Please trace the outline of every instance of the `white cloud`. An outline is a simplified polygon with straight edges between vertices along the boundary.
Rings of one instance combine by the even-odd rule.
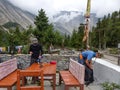
[[[86,10],[87,0],[8,0],[12,3],[17,6],[21,8],[29,11],[35,14],[37,14],[39,9],[43,8],[48,15],[50,15],[56,13],[56,11],[67,10],[73,10],[85,12]],[[96,12],[97,14],[97,16],[102,16],[106,14],[110,13],[117,10],[117,12],[120,8],[120,0],[91,0],[91,12],[94,13]]]
[[[92,3],[91,8],[91,12],[96,12],[97,14],[97,16],[101,16],[106,15],[109,13],[113,13],[112,12],[120,10],[120,7],[119,3],[120,5],[120,0],[98,0],[100,1],[96,0],[92,0],[91,5]]]

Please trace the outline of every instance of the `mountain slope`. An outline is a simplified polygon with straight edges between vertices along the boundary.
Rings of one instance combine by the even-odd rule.
[[[63,32],[67,31],[67,34],[71,34],[74,28],[75,29],[77,30],[80,24],[81,23],[85,23],[85,19],[83,13],[82,12],[74,11],[60,11],[62,12],[58,12],[57,14],[53,16],[53,20],[55,28],[59,29],[61,31],[65,31]],[[91,27],[96,25],[98,18],[97,18],[95,13],[91,13],[90,22],[91,26],[90,24]]]
[[[34,19],[35,16],[28,12],[20,9],[20,8],[14,6],[9,2],[6,0],[0,0],[0,25],[3,25],[7,23],[8,22],[15,22],[19,24],[24,28],[26,28],[30,25],[34,26],[34,21],[33,23]]]

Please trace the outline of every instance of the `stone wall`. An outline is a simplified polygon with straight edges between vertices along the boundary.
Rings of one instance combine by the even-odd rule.
[[[41,58],[41,62],[46,62],[50,63],[50,61],[56,61],[57,63],[57,71],[61,70],[65,70],[68,69],[68,66],[70,58],[72,58],[77,61],[77,55],[65,55],[51,54],[44,54],[42,60]],[[19,70],[20,69],[24,69],[28,67],[30,63],[30,55],[28,54],[22,54],[20,55],[13,55],[15,56],[6,55],[1,57],[2,62],[10,59],[11,58],[15,57],[16,59],[17,57],[18,63],[17,61],[18,65]]]

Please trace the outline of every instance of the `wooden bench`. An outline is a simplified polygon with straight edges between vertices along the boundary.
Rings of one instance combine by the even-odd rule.
[[[65,85],[65,90],[69,90],[69,87],[80,87],[80,90],[84,90],[84,79],[85,71],[85,67],[77,62],[71,59],[70,58],[69,69],[68,71],[59,71],[59,76],[60,76],[59,80],[59,84],[61,84],[61,81],[62,79]]]
[[[0,63],[0,88],[7,88],[7,90],[12,90],[12,86],[16,84],[17,80],[17,62],[16,58],[14,58],[9,60],[8,60],[2,63]]]

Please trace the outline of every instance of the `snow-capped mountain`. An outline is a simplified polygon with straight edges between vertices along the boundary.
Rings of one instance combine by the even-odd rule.
[[[61,11],[59,12],[55,15],[53,16],[54,22],[58,22],[59,20],[59,22],[63,22],[63,21],[67,23],[68,22],[76,17],[81,14],[83,13],[76,11]]]
[[[52,21],[56,29],[61,31],[61,33],[71,34],[74,29],[76,29],[77,30],[80,24],[81,23],[85,23],[85,21],[84,14],[82,12],[74,11],[61,11],[56,14],[54,16],[53,14]],[[91,27],[96,25],[98,18],[97,18],[95,13],[91,13],[90,22],[91,24],[90,25]]]

